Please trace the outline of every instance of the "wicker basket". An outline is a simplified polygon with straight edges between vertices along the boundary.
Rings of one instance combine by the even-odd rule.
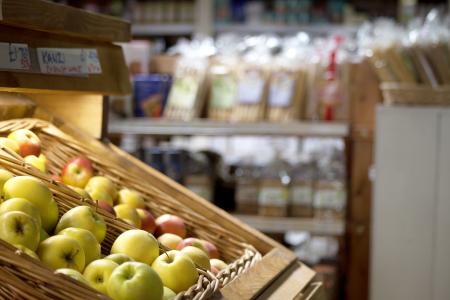
[[[147,208],[156,216],[166,213],[171,213],[182,217],[186,222],[189,235],[195,236],[213,242],[218,248],[222,257],[230,266],[226,269],[221,271],[217,276],[221,286],[225,285],[252,266],[261,259],[261,255],[250,245],[246,244],[240,236],[234,235],[217,224],[198,214],[185,203],[171,197],[152,186],[151,182],[147,182],[141,175],[128,172],[126,166],[114,162],[119,160],[114,158],[116,154],[111,152],[108,148],[93,140],[92,144],[81,143],[73,137],[66,134],[50,123],[36,119],[17,119],[0,122],[0,134],[4,135],[16,129],[26,128],[34,131],[41,138],[44,153],[48,159],[50,173],[59,174],[60,170],[69,159],[79,155],[84,155],[92,161],[96,173],[101,174],[109,178],[119,187],[133,188],[143,195]]]
[[[433,105],[446,106],[450,105],[450,86],[441,86],[434,88],[424,85],[405,84],[397,83],[382,83],[381,88],[385,103],[389,105]]]
[[[106,296],[101,294],[96,291],[65,276],[54,274],[52,270],[35,260],[22,253],[7,243],[0,241],[0,275],[2,279],[0,286],[0,296],[4,296],[8,299],[85,299],[110,299]],[[125,231],[134,228],[107,212],[97,208],[91,200],[81,198],[78,194],[66,186],[51,179],[49,175],[43,173],[28,164],[24,164],[20,157],[3,147],[0,153],[0,167],[8,170],[16,175],[31,175],[45,182],[52,192],[54,198],[58,205],[60,216],[72,208],[81,205],[87,205],[95,208],[103,217],[107,225],[107,233],[102,245],[102,252],[107,255],[118,235]],[[200,276],[197,284],[185,291],[178,294],[176,299],[206,299],[214,294],[219,289],[219,282],[212,273],[199,269]]]

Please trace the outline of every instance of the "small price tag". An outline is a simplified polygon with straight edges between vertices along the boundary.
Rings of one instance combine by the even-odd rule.
[[[41,72],[46,74],[69,75],[84,75],[88,74],[86,51],[83,49],[71,49],[49,48],[37,48],[37,53]]]
[[[15,70],[20,70],[27,71],[31,69],[31,61],[27,44],[9,43],[0,43],[0,69]]]
[[[91,74],[101,74],[102,72],[101,64],[100,63],[96,49],[82,49],[86,52],[87,64],[88,73]]]

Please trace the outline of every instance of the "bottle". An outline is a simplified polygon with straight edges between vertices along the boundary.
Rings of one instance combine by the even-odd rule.
[[[290,198],[289,187],[291,180],[288,170],[289,170],[289,164],[281,159],[280,155],[280,151],[276,151],[275,158],[263,168],[260,182],[260,186],[258,198],[258,214],[265,216],[283,217],[286,216]]]
[[[317,166],[315,162],[308,156],[303,156],[298,164],[296,164],[292,170],[291,177],[292,175],[291,192],[291,204],[290,215],[294,217],[313,217],[313,198],[314,194],[313,192],[314,182],[316,178],[317,170]]]
[[[258,195],[259,191],[260,169],[254,165],[252,157],[246,157],[240,162],[235,171],[235,181],[236,187],[235,192],[236,212],[243,214],[258,214]]]

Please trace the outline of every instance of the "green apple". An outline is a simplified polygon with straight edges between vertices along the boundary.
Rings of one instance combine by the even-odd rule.
[[[67,211],[61,218],[56,227],[55,233],[57,233],[66,228],[73,227],[78,228],[82,228],[91,231],[94,235],[99,243],[102,242],[106,234],[106,224],[102,216],[96,213],[94,209],[88,206],[78,206]]]
[[[20,211],[25,213],[34,218],[40,228],[41,226],[41,219],[39,211],[35,205],[31,202],[26,199],[22,198],[12,198],[7,200],[0,205],[0,214],[11,211]]]
[[[157,273],[152,268],[146,264],[138,262],[126,262],[115,269],[111,275],[108,282],[108,295],[115,300],[163,300],[163,284]]]
[[[37,253],[41,261],[46,265],[54,269],[65,268],[70,268],[82,272],[85,265],[85,256],[83,248],[75,238],[64,235],[55,235],[41,242],[38,248]]]
[[[209,257],[203,250],[193,246],[187,246],[181,250],[181,253],[185,254],[190,257],[193,262],[198,266],[204,269],[209,270],[211,269]]]
[[[16,198],[25,198],[34,204],[39,211],[43,228],[48,232],[51,232],[56,224],[58,219],[58,207],[55,201],[49,188],[40,180],[30,176],[18,176],[12,178],[5,182],[3,189],[5,199]]]
[[[113,199],[111,195],[106,190],[102,189],[94,189],[88,193],[90,197],[93,201],[103,201],[107,203],[112,206],[113,206]]]
[[[66,163],[62,170],[61,175],[62,182],[67,185],[76,186],[74,187],[84,188],[88,181],[93,176],[94,172],[91,161],[87,157],[81,156],[72,159]]]
[[[171,250],[176,250],[178,246],[182,241],[183,239],[177,235],[175,234],[169,233],[165,233],[160,236],[157,239],[160,244],[170,249]]]
[[[135,208],[145,208],[145,204],[144,200],[139,192],[130,189],[124,188],[119,191],[118,196],[118,204],[127,204]]]
[[[85,189],[90,195],[95,190],[103,190],[105,191],[112,196],[113,200],[115,200],[117,196],[117,192],[116,188],[114,184],[109,178],[102,176],[95,176],[90,178],[85,187]]]
[[[20,129],[12,132],[8,135],[8,138],[16,142],[19,147],[19,154],[23,157],[30,155],[34,155],[39,156],[41,149],[41,143],[37,135],[31,131],[27,129]]]
[[[109,259],[109,260],[113,261],[119,265],[120,265],[126,262],[134,261],[133,259],[126,255],[122,253],[114,253],[116,254],[111,254],[105,257],[105,259]]]
[[[35,259],[39,260],[39,258],[35,252],[26,247],[22,245],[16,244],[14,244],[14,248],[15,247],[20,251]]]
[[[217,269],[218,271],[222,271],[224,269],[228,267],[228,265],[223,261],[222,260],[213,258],[214,259],[210,259],[210,263],[211,267],[213,267]]]
[[[152,263],[159,254],[159,246],[157,241],[155,237],[151,234],[143,230],[136,229],[132,229],[124,232],[120,235],[117,238],[114,242],[111,249],[111,254],[120,253],[125,254],[130,257],[136,261],[146,263],[151,265]]]
[[[0,145],[5,147],[18,154],[19,154],[19,145],[14,141],[8,138],[4,137],[0,137]]]
[[[164,286],[163,291],[163,300],[170,300],[176,297],[176,296],[175,292],[170,289],[169,288]]]
[[[24,246],[34,251],[37,247],[39,243],[39,236],[40,230],[37,221],[30,216],[23,212],[17,211],[12,211],[10,212],[6,212],[0,215],[0,239],[4,240],[12,244],[19,244]]]
[[[91,232],[85,229],[69,227],[59,232],[58,231],[58,235],[65,235],[70,236],[74,238],[79,242],[83,249],[85,256],[85,265],[87,265],[91,262],[100,258],[101,252],[101,247],[96,238]]]
[[[41,226],[40,231],[40,242],[41,242],[46,239],[49,238],[49,235]]]
[[[104,259],[99,259],[90,263],[84,270],[83,275],[92,287],[104,294],[107,294],[107,284],[110,277],[114,269],[120,265],[110,260]]]
[[[29,164],[40,170],[42,172],[46,173],[48,172],[47,165],[47,161],[46,157],[42,154],[40,154],[39,157],[38,157],[34,155],[29,155],[24,158],[24,161]]]
[[[89,282],[85,279],[81,273],[73,269],[67,268],[60,268],[55,271],[56,274],[63,274],[72,278],[89,286]]]
[[[176,293],[186,290],[197,282],[199,275],[194,262],[186,255],[177,250],[172,250],[162,254],[153,262],[152,267],[158,274],[162,280],[164,285],[172,290]]]
[[[139,215],[135,208],[127,204],[120,204],[113,207],[116,214],[116,217],[121,219],[125,221],[131,225],[137,228],[141,228],[141,220]]]
[[[3,187],[5,182],[14,177],[14,175],[10,172],[4,169],[0,169],[0,196],[4,197],[3,196]]]

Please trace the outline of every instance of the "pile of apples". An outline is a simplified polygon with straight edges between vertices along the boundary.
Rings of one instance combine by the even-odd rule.
[[[217,247],[209,241],[188,237],[184,220],[178,216],[166,214],[155,219],[146,208],[143,197],[139,192],[125,188],[118,190],[109,178],[102,176],[95,176],[91,161],[84,157],[78,157],[69,161],[63,168],[60,176],[52,176],[56,180],[61,181],[83,196],[95,201],[97,205],[139,229],[128,230],[117,237],[108,256],[102,257],[100,245],[106,234],[106,224],[103,218],[88,206],[78,206],[68,211],[58,220],[58,207],[48,187],[36,178],[29,176],[15,176],[6,170],[0,169],[0,192],[2,197],[0,207],[0,238],[14,245],[25,253],[62,273],[87,284],[116,300],[141,299],[170,299],[178,293],[187,289],[198,281],[197,267],[209,270],[216,274],[228,266],[221,260]],[[47,172],[47,161],[44,155],[40,153],[41,145],[39,138],[30,130],[23,129],[12,132],[7,138],[0,138],[0,144],[18,153],[28,162],[42,171]],[[159,244],[170,250],[160,254]]]

